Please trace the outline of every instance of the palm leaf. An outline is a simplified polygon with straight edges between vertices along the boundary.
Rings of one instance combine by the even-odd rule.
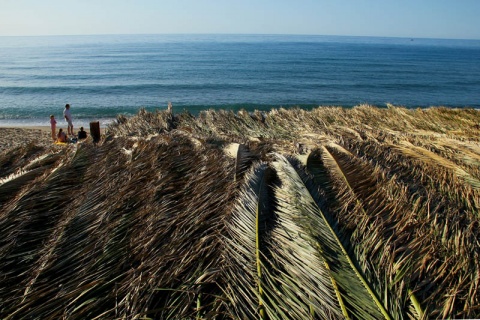
[[[249,150],[247,146],[243,144],[239,144],[238,147],[236,156],[235,173],[235,180],[238,181],[245,173],[248,169],[252,163],[254,159],[253,155]]]
[[[392,147],[397,149],[407,156],[408,156],[423,162],[428,165],[433,167],[437,166],[445,168],[449,170],[456,176],[462,179],[470,185],[473,189],[480,190],[480,181],[468,173],[462,168],[458,165],[453,162],[426,149],[412,144],[406,141],[402,141],[400,145],[392,145]]]
[[[344,196],[351,199],[348,201],[355,202],[355,208],[363,218],[359,220],[363,220],[362,225],[373,225],[372,219],[375,219],[375,215],[370,216],[367,212],[364,204],[359,198],[355,190],[362,187],[363,193],[371,195],[378,193],[368,180],[373,178],[374,172],[370,172],[371,177],[366,180],[363,174],[368,173],[367,169],[360,165],[347,165],[341,166],[338,161],[344,158],[349,160],[352,156],[348,151],[335,144],[332,144],[327,148],[323,146],[317,151],[321,151],[319,156],[316,152],[308,159],[307,166],[309,173],[312,174],[317,184],[326,189],[332,188],[333,184],[329,182],[328,172],[322,167],[327,166],[339,184],[341,190],[336,190],[333,192],[340,196],[343,192]],[[408,296],[418,315],[421,319],[424,313],[419,302],[412,290],[408,289]],[[384,210],[377,203],[370,201],[371,208],[374,213]],[[380,239],[376,239],[374,243],[380,243]],[[377,217],[375,221],[383,221]],[[398,282],[399,275],[397,273],[396,277]],[[354,180],[355,186],[350,184]],[[363,230],[363,234],[370,232]],[[393,298],[386,295],[390,300]],[[336,155],[332,155],[334,150]],[[394,306],[394,301],[390,303]],[[375,233],[372,229],[371,233]],[[321,161],[318,160],[321,156]],[[382,198],[378,195],[377,198]],[[364,265],[367,265],[366,260]]]
[[[275,193],[278,204],[276,212],[278,222],[272,232],[272,236],[269,240],[269,253],[272,258],[270,262],[269,287],[271,292],[280,292],[285,301],[281,303],[277,300],[278,308],[282,309],[293,319],[317,318],[326,319],[339,318],[343,315],[347,318],[345,307],[334,278],[330,274],[328,263],[318,252],[317,243],[310,233],[305,232],[304,226],[308,223],[302,214],[309,209],[302,206],[296,207],[296,200],[302,201],[296,195],[291,193],[292,189],[289,186],[289,181],[284,181],[280,175],[282,186],[275,189]],[[296,198],[295,202],[292,206],[292,198]]]
[[[285,206],[290,207],[290,210],[297,210],[299,217],[298,219],[302,226],[316,242],[315,245],[319,247],[318,252],[327,262],[331,269],[332,274],[342,293],[342,297],[346,303],[348,311],[353,317],[366,319],[373,318],[381,318],[390,319],[391,317],[385,308],[380,302],[376,294],[364,278],[362,273],[357,267],[348,254],[340,240],[341,236],[336,233],[329,223],[329,220],[324,213],[320,209],[295,170],[283,156],[277,156],[276,168],[286,190],[284,200]]]
[[[264,244],[263,239],[267,225],[270,209],[268,205],[269,187],[272,171],[265,163],[254,166],[245,177],[245,185],[240,192],[239,199],[227,224],[227,230],[228,236],[225,240],[227,244],[226,273],[228,286],[226,292],[231,301],[234,315],[239,318],[246,318],[265,317],[265,311],[262,274],[264,267],[262,252]]]

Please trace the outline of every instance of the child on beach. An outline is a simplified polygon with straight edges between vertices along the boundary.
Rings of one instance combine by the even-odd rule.
[[[64,117],[67,122],[68,126],[67,127],[67,131],[68,135],[74,135],[72,119],[70,108],[70,104],[66,104],[63,113]]]
[[[54,115],[50,115],[51,132],[53,141],[55,142],[56,140],[56,123],[57,123],[55,119]]]
[[[67,136],[63,130],[64,129],[60,128],[59,131],[57,138],[58,138],[57,140],[58,142],[62,142],[66,143],[67,141]]]

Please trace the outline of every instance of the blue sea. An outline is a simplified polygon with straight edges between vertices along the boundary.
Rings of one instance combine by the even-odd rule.
[[[62,112],[65,104],[70,103],[75,126],[84,125],[95,119],[105,125],[119,114],[134,115],[143,107],[151,111],[166,108],[168,101],[173,104],[174,112],[188,111],[194,114],[203,109],[268,110],[275,107],[292,107],[311,108],[319,106],[340,106],[351,107],[362,103],[385,107],[388,103],[411,108],[436,106],[480,108],[480,40],[472,40],[321,36],[261,35],[97,35],[82,36],[0,37],[0,125],[49,125],[49,115],[53,114],[62,121]]]

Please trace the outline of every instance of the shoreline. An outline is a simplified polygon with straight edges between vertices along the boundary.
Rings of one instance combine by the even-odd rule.
[[[44,125],[46,126],[36,125],[28,125],[22,126],[8,125],[2,126],[4,125],[0,125],[0,129],[18,129],[35,130],[39,130],[46,131],[50,132],[50,126]],[[57,126],[57,129],[62,128]]]
[[[50,124],[49,120],[45,122],[24,122],[19,120],[15,121],[8,120],[8,121],[4,120],[0,120],[0,128],[45,128],[50,129]],[[81,127],[84,127],[84,129],[88,129],[91,121],[86,122],[84,121],[78,121],[73,123],[75,131]],[[101,128],[105,128],[116,119],[109,119],[107,120],[94,120],[99,122]],[[57,118],[57,128],[62,128],[66,129],[67,125],[65,121],[61,120],[60,122]]]

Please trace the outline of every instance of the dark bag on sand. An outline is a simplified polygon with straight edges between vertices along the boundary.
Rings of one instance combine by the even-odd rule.
[[[94,142],[98,142],[100,139],[100,129],[99,122],[97,121],[93,122],[90,122],[90,133],[92,137]]]

